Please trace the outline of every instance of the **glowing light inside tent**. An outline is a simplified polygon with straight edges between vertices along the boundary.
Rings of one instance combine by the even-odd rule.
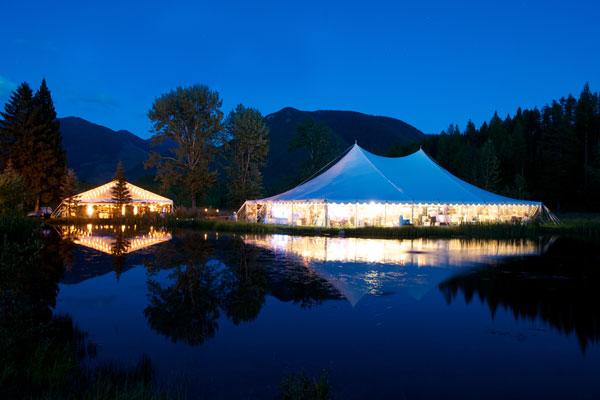
[[[138,215],[138,207],[137,205],[133,207],[133,213],[134,215]]]
[[[274,218],[281,219],[285,219],[289,218],[290,212],[290,210],[287,205],[283,204],[280,204],[274,203],[271,210],[271,214]]]
[[[124,204],[121,209],[121,212],[123,216],[126,215],[126,207]]]
[[[94,206],[90,204],[88,206],[87,204],[86,211],[87,214],[90,218],[93,215],[94,211]]]
[[[339,220],[348,219],[350,216],[350,210],[349,206],[346,206],[342,204],[330,204],[329,207],[328,211],[329,215],[329,218],[335,220]]]

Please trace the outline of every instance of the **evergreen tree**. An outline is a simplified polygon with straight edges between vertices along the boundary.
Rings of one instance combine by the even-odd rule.
[[[477,130],[471,121],[467,125],[464,135],[457,134],[455,124],[441,134],[428,136],[421,144],[425,150],[449,171],[463,179],[494,191],[501,189],[504,194],[520,198],[525,197],[541,200],[556,210],[581,210],[600,211],[600,96],[590,90],[589,85],[585,85],[578,99],[570,95],[553,102],[541,109],[517,109],[515,114],[502,119],[496,113]],[[393,149],[396,155],[407,154]]]
[[[248,199],[258,198],[262,191],[262,169],[266,163],[269,143],[268,137],[269,131],[259,111],[251,108],[247,108],[239,104],[229,115],[226,122],[226,129],[230,138],[227,152],[228,164],[226,169],[229,200],[231,205],[237,207]]]
[[[481,152],[482,152],[481,176],[481,184],[485,189],[493,192],[497,191],[500,181],[500,165],[493,142],[492,140],[488,140],[484,145]]]
[[[34,126],[33,135],[35,142],[36,154],[33,158],[30,179],[36,186],[38,193],[36,201],[36,210],[41,204],[57,204],[61,197],[61,183],[66,171],[66,156],[63,148],[59,122],[58,122],[51,94],[44,79],[33,98],[34,109],[33,114],[33,120]]]
[[[125,173],[123,165],[120,160],[117,165],[115,174],[114,179],[115,183],[111,189],[112,200],[116,207],[116,211],[115,215],[119,215],[121,211],[125,205],[131,202],[132,198],[131,194],[127,186],[127,182],[125,177]]]
[[[581,165],[581,170],[583,178],[582,187],[582,194],[585,195],[589,185],[590,167],[592,163],[591,159],[600,133],[595,125],[596,119],[598,103],[597,97],[591,91],[588,83],[586,83],[577,102],[575,112],[575,129],[580,143]]]
[[[6,164],[7,160],[11,159],[15,170],[20,171],[22,164],[29,161],[27,157],[23,154],[26,150],[26,144],[31,133],[33,124],[32,116],[33,110],[33,93],[29,85],[24,82],[11,94],[10,98],[4,107],[4,112],[0,113],[1,118],[0,121],[0,155]]]
[[[474,123],[469,119],[466,126],[464,134],[471,144],[477,144],[478,140],[478,132]]]
[[[23,178],[33,194],[34,206],[37,211],[41,204],[56,204],[60,197],[60,184],[66,168],[66,159],[62,144],[59,126],[50,93],[44,80],[34,97],[31,89],[27,83],[21,84],[15,91],[6,105],[0,123],[0,140],[4,151],[0,150],[2,156],[6,159],[11,158],[15,169]]]

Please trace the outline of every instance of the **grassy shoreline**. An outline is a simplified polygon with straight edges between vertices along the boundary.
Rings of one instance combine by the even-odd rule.
[[[567,220],[560,224],[537,224],[533,223],[525,225],[515,224],[475,224],[452,226],[415,226],[393,227],[330,228],[301,226],[271,225],[210,219],[190,218],[128,218],[113,220],[75,220],[53,219],[48,222],[52,224],[92,224],[96,225],[117,224],[136,224],[140,226],[161,226],[174,229],[184,228],[233,233],[278,234],[305,236],[336,236],[370,238],[440,238],[507,239],[536,238],[542,236],[558,235],[563,236],[573,236],[589,238],[600,238],[600,220],[592,219],[579,219]]]

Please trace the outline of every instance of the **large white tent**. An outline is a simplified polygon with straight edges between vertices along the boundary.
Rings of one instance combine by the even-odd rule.
[[[390,158],[375,155],[355,144],[336,162],[319,175],[286,192],[268,198],[246,201],[237,214],[240,219],[256,222],[313,226],[397,226],[406,224],[423,225],[438,225],[483,222],[517,222],[534,218],[546,210],[541,202],[514,199],[492,193],[472,185],[454,176],[435,162],[422,149],[405,157]]]

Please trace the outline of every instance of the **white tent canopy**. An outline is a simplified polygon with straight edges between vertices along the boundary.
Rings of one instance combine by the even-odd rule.
[[[75,195],[70,198],[63,200],[53,213],[54,217],[69,217],[108,218],[113,217],[119,214],[124,215],[128,214],[139,215],[147,213],[170,213],[173,209],[173,201],[167,198],[139,187],[128,182],[125,183],[131,197],[130,201],[120,207],[115,207],[112,191],[117,182],[116,179],[97,187]]]
[[[81,193],[77,195],[80,203],[112,203],[112,190],[117,181],[114,180],[105,184]],[[128,182],[125,183],[131,196],[131,203],[152,203],[173,205],[173,201],[167,198],[139,187]]]
[[[337,163],[318,176],[286,192],[259,201],[324,200],[330,202],[359,202],[422,203],[434,204],[439,203],[462,204],[505,204],[542,205],[538,202],[514,199],[498,195],[476,187],[454,176],[436,163],[422,149],[408,156],[394,158],[378,156],[367,151],[355,144]]]
[[[515,222],[529,219],[547,211],[541,202],[515,199],[499,195],[479,188],[456,177],[440,166],[421,149],[409,156],[393,158],[378,156],[367,151],[355,144],[338,160],[325,168],[322,173],[288,191],[268,198],[246,201],[240,210],[239,217],[248,221],[298,225],[327,226],[396,226],[406,224],[453,224],[473,222]]]

